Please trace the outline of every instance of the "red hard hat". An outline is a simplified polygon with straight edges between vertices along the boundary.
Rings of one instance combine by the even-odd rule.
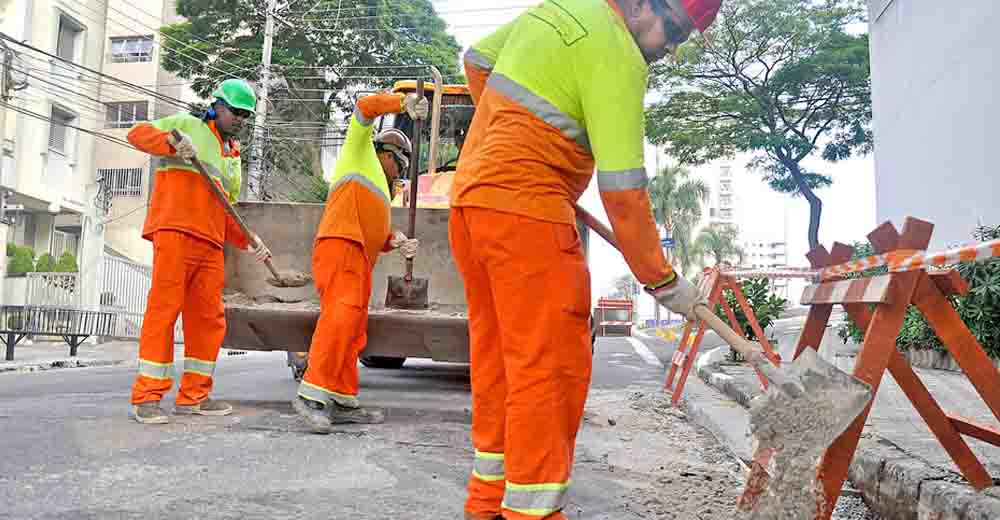
[[[701,32],[705,32],[714,21],[721,6],[722,0],[683,0],[683,5],[688,14],[693,21],[696,28]]]

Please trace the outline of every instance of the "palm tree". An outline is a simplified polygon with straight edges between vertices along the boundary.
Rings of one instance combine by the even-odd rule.
[[[686,272],[694,265],[692,237],[693,230],[702,217],[702,204],[709,202],[710,190],[706,182],[696,179],[689,179],[690,172],[680,165],[672,166],[668,165],[650,180],[648,189],[655,220],[674,241],[674,260],[682,273]],[[658,324],[660,317],[660,306],[655,304],[655,317]]]
[[[742,263],[745,253],[743,249],[738,245],[738,233],[736,229],[728,226],[711,226],[702,230],[694,245],[694,256],[703,260],[706,255],[711,255],[716,264],[724,263],[731,259],[736,258],[738,263]]]
[[[682,272],[687,273],[695,263],[693,252],[693,230],[702,217],[702,205],[708,203],[711,191],[705,182],[697,179],[689,179],[690,172],[680,165],[668,166],[651,179],[649,185],[650,200],[656,221],[675,242],[674,257]]]

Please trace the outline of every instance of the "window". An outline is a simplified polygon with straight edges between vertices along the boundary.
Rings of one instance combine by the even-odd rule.
[[[719,210],[719,215],[721,219],[732,219],[733,214],[732,209],[728,208],[723,208]]]
[[[78,239],[77,235],[55,230],[53,230],[50,253],[57,261],[66,251],[76,256],[77,255]]]
[[[152,57],[154,41],[152,36],[131,36],[129,37],[115,37],[111,38],[111,51],[110,62],[115,63],[152,62]]]
[[[137,197],[142,196],[143,168],[109,168],[107,169],[98,169],[98,179],[113,197]]]
[[[51,117],[49,137],[49,149],[63,155],[67,155],[69,146],[68,144],[70,132],[68,126],[73,125],[76,118],[74,114],[53,105],[51,112]]]
[[[67,61],[75,61],[76,59],[78,45],[82,31],[82,27],[68,17],[60,16],[56,48],[56,55],[60,58]]]
[[[720,181],[720,189],[723,193],[727,193],[731,192],[732,188],[732,181],[726,180],[722,180],[724,181]]]
[[[148,120],[148,101],[137,101],[135,102],[123,102],[107,103],[106,128],[129,128],[137,122]]]
[[[721,169],[720,174],[720,178],[726,179],[727,178],[731,178],[732,174],[731,167],[729,166],[722,166]]]
[[[731,195],[721,195],[720,198],[720,205],[724,207],[731,207],[733,203],[733,199]]]

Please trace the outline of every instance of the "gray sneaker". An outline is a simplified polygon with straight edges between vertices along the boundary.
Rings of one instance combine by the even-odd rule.
[[[314,433],[323,434],[329,434],[331,430],[331,423],[330,418],[325,406],[323,404],[296,396],[292,402],[293,409],[308,423]]]
[[[132,406],[132,415],[135,420],[142,424],[165,424],[169,422],[169,416],[161,409],[159,400],[137,404]]]
[[[383,410],[362,408],[351,408],[342,406],[334,402],[330,407],[330,419],[331,423],[336,424],[352,423],[359,424],[380,424],[384,422],[384,414]]]
[[[233,407],[228,403],[221,401],[216,401],[207,398],[200,403],[193,405],[176,405],[174,413],[178,415],[191,415],[214,416],[225,416],[230,415],[233,411]]]

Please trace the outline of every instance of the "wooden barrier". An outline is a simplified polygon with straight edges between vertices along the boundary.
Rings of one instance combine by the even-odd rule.
[[[710,269],[706,269],[698,287],[709,303],[709,308],[714,309],[720,304],[735,331],[744,336],[743,328],[739,323],[733,310],[724,296],[724,291],[728,289],[732,292],[740,308],[747,317],[752,328],[766,355],[776,366],[780,365],[780,359],[768,341],[735,276],[726,273],[717,267]],[[673,356],[664,387],[672,393],[672,404],[677,407],[687,379],[697,357],[700,346],[707,328],[703,320],[696,322],[688,321],[681,335],[679,344]],[[767,389],[767,378],[759,371],[757,372],[762,388]]]
[[[845,280],[835,278],[807,288],[802,299],[811,309],[795,351],[796,358],[807,348],[819,348],[835,305],[841,305],[856,324],[867,332],[853,368],[854,376],[869,384],[876,396],[885,371],[890,373],[964,477],[975,489],[980,490],[993,485],[993,479],[965,441],[963,434],[1000,447],[1000,429],[983,425],[944,411],[897,348],[896,341],[908,309],[912,304],[922,313],[991,411],[1000,421],[1000,373],[949,301],[948,296],[968,294],[969,286],[954,269],[933,272],[922,270],[894,271],[882,276]],[[839,496],[871,409],[871,404],[826,451],[819,465],[817,476],[824,490],[828,507],[816,516],[817,520],[828,520]],[[867,237],[882,258],[905,258],[927,249],[933,230],[933,224],[908,217],[901,235],[891,223],[884,223]],[[756,453],[740,506],[743,510],[751,509],[767,485],[766,470],[772,454]],[[852,247],[838,243],[829,252],[821,247],[807,255],[813,268],[826,271],[849,262],[854,252]]]

